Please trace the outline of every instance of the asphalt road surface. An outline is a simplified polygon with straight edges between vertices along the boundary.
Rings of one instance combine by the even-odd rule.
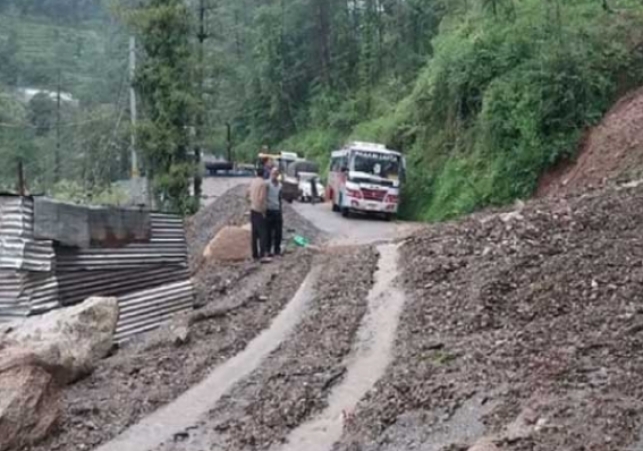
[[[376,217],[360,216],[354,216],[350,218],[344,218],[338,213],[332,212],[330,204],[318,204],[314,205],[295,202],[293,206],[296,211],[311,222],[330,237],[330,245],[361,245],[387,242],[406,237],[420,226],[417,224],[399,221],[385,221]],[[206,177],[203,182],[204,203],[208,205],[228,190],[240,184],[249,183],[250,178],[234,177]]]

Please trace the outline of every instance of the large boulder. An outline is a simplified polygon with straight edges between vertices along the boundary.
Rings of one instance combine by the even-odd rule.
[[[36,355],[23,348],[6,348],[0,350],[0,451],[12,449],[18,449],[43,439],[52,429],[58,417],[60,392],[59,386],[47,367],[46,363],[41,361]]]
[[[50,369],[59,383],[66,384],[75,381],[91,372],[96,362],[106,356],[113,347],[113,339],[119,314],[117,298],[93,297],[78,305],[54,311],[41,316],[30,318],[23,322],[14,330],[6,334],[3,340],[7,343],[27,349],[39,358],[41,362]]]
[[[204,258],[209,261],[212,260],[223,262],[237,262],[246,260],[252,258],[251,247],[251,233],[249,228],[228,226],[221,229],[214,238],[207,246],[203,254]]]

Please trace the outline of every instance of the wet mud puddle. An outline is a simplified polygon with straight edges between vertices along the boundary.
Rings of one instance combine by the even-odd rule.
[[[148,451],[154,449],[173,437],[193,428],[202,416],[208,412],[226,392],[230,390],[234,385],[251,374],[262,362],[270,354],[288,337],[302,317],[309,302],[314,297],[314,286],[320,271],[320,267],[315,267],[311,271],[293,298],[272,323],[270,327],[266,329],[248,345],[246,349],[218,367],[202,382],[188,391],[175,401],[159,410],[127,430],[117,438],[97,448],[96,451]]]
[[[328,407],[317,417],[295,429],[290,436],[287,445],[275,448],[283,451],[326,451],[331,449],[333,445],[342,435],[345,412],[352,412],[356,405],[383,375],[391,360],[398,322],[405,300],[404,292],[395,284],[398,273],[398,246],[390,244],[378,246],[380,257],[378,270],[375,274],[375,283],[369,294],[369,309],[358,332],[356,344],[347,364],[347,373],[345,378],[331,393]]]

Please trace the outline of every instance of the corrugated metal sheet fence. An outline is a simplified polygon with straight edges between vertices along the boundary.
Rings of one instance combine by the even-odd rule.
[[[38,240],[34,235],[34,202],[30,197],[0,196],[0,322],[45,312],[63,306],[76,304],[92,296],[118,296],[121,313],[117,333],[118,341],[126,340],[136,334],[156,328],[174,314],[192,308],[194,297],[193,288],[189,278],[185,233],[182,219],[176,216],[152,213],[148,225],[151,229],[149,241],[129,244],[118,247],[70,247],[47,240]]]

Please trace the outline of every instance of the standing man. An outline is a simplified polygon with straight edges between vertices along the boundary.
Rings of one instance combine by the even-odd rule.
[[[256,176],[251,183],[247,196],[250,202],[251,210],[251,246],[253,259],[266,262],[267,240],[266,212],[267,206],[267,186],[263,176],[263,168],[256,169]]]
[[[316,204],[319,197],[318,191],[317,188],[317,178],[318,177],[314,176],[310,178],[311,190],[311,204],[314,205]]]
[[[268,255],[281,255],[281,248],[283,229],[282,200],[282,187],[279,178],[280,173],[278,168],[273,168],[270,175],[270,180],[267,185],[267,227],[268,231],[267,246]]]

